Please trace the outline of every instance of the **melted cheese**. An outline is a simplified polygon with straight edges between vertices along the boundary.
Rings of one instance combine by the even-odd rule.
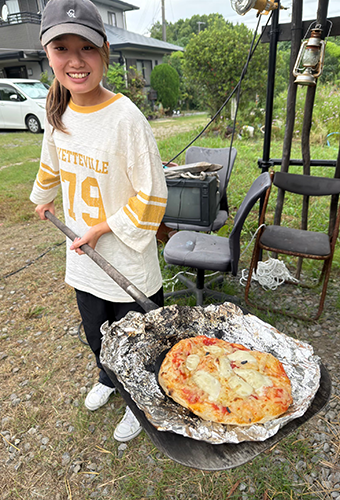
[[[250,363],[254,363],[257,364],[257,360],[251,354],[249,351],[238,350],[226,356],[232,361],[240,361],[238,362],[246,361]]]
[[[233,376],[233,371],[230,365],[230,363],[227,357],[225,356],[220,356],[222,357],[218,358],[219,363],[218,366],[218,370],[220,374],[223,378],[228,379],[232,376]]]
[[[216,401],[219,395],[221,388],[220,382],[214,377],[208,373],[202,370],[198,370],[193,376],[193,380],[196,385],[205,392],[209,395],[209,401]]]
[[[223,348],[220,347],[215,345],[211,345],[207,346],[207,351],[211,353],[216,355],[223,354],[224,351]]]
[[[230,387],[238,396],[243,397],[247,397],[251,395],[254,391],[253,387],[244,380],[236,375],[232,376],[228,381]]]
[[[200,361],[200,356],[195,354],[191,354],[193,355],[189,355],[186,360],[186,368],[190,371],[192,371],[196,369]]]
[[[265,387],[271,387],[273,384],[270,378],[267,376],[260,374],[258,371],[250,369],[249,370],[240,368],[235,368],[234,371],[237,375],[243,379],[253,387],[257,391],[261,391]]]

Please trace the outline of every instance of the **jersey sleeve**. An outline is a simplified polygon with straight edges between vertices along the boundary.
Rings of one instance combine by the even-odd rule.
[[[39,168],[30,197],[30,200],[34,203],[38,205],[49,203],[54,200],[57,194],[60,183],[59,163],[56,150],[51,131],[51,127],[46,121]]]
[[[129,198],[128,203],[120,209],[112,216],[107,219],[108,224],[117,237],[121,239],[125,244],[138,252],[143,252],[155,236],[164,215],[167,201],[167,188],[162,163],[157,148],[153,148],[152,150],[144,153],[136,158],[134,165],[129,168],[129,178],[135,192],[135,196]]]

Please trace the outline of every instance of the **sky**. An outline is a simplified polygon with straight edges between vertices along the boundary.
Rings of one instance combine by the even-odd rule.
[[[196,14],[200,15],[214,13],[222,14],[225,19],[233,23],[244,23],[251,29],[255,29],[257,23],[256,10],[252,9],[243,16],[238,15],[232,8],[229,0],[164,0],[165,4],[165,16],[167,21],[173,23],[180,19],[184,19],[189,18]],[[125,0],[131,4],[140,8],[138,11],[126,11],[127,30],[147,36],[152,25],[157,21],[161,22],[162,17],[161,10],[161,0]],[[318,4],[318,0],[303,0],[303,20],[315,20]],[[291,10],[293,0],[281,0],[281,5],[289,10],[280,10],[279,23],[286,23],[290,22]],[[333,17],[340,16],[340,0],[329,0],[328,17]],[[265,24],[268,16],[262,15],[261,25]]]

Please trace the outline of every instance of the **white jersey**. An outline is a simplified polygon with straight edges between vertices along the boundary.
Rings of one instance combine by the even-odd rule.
[[[77,106],[71,101],[63,116],[63,122],[68,133],[53,131],[50,124],[46,123],[40,167],[30,198],[34,204],[45,204],[55,200],[60,184],[62,189],[65,224],[78,235],[83,236],[89,228],[106,220],[112,232],[102,235],[95,248],[100,254],[147,296],[151,296],[161,288],[162,280],[158,261],[156,232],[165,212],[167,191],[164,173],[157,146],[150,127],[144,116],[127,97],[118,94],[102,104],[88,107]],[[80,255],[68,249],[71,243],[68,239],[67,244],[66,275],[65,280],[72,287],[92,294],[103,299],[115,302],[132,302],[132,298],[124,291],[86,255]]]

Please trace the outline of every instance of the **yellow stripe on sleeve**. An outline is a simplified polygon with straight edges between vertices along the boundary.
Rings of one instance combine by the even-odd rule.
[[[48,190],[60,185],[60,181],[48,184],[49,185],[44,185],[40,183],[38,179],[36,181],[37,186],[42,189],[44,190]]]
[[[168,199],[159,197],[151,196],[144,194],[141,190],[138,194],[138,196],[142,198],[147,201],[158,203],[162,203],[166,205]]]
[[[165,212],[166,204],[166,200],[163,198],[148,196],[141,192],[139,192],[136,197],[131,197],[128,202],[127,208],[129,212],[137,222],[138,227],[145,227],[145,225],[154,225],[158,226],[162,220]],[[162,202],[158,201],[162,199]]]
[[[60,177],[59,172],[55,171],[48,166],[42,163],[41,163],[39,171],[37,177],[37,185],[41,188],[45,190],[55,187],[59,185],[60,185]]]
[[[139,222],[131,211],[125,206],[123,209],[125,213],[130,219],[137,228],[139,228],[147,230],[151,230],[156,232],[158,228],[158,224],[152,225],[147,225],[149,224]]]
[[[52,176],[59,177],[59,172],[54,170],[49,166],[41,162],[40,167],[41,168],[49,172]]]

